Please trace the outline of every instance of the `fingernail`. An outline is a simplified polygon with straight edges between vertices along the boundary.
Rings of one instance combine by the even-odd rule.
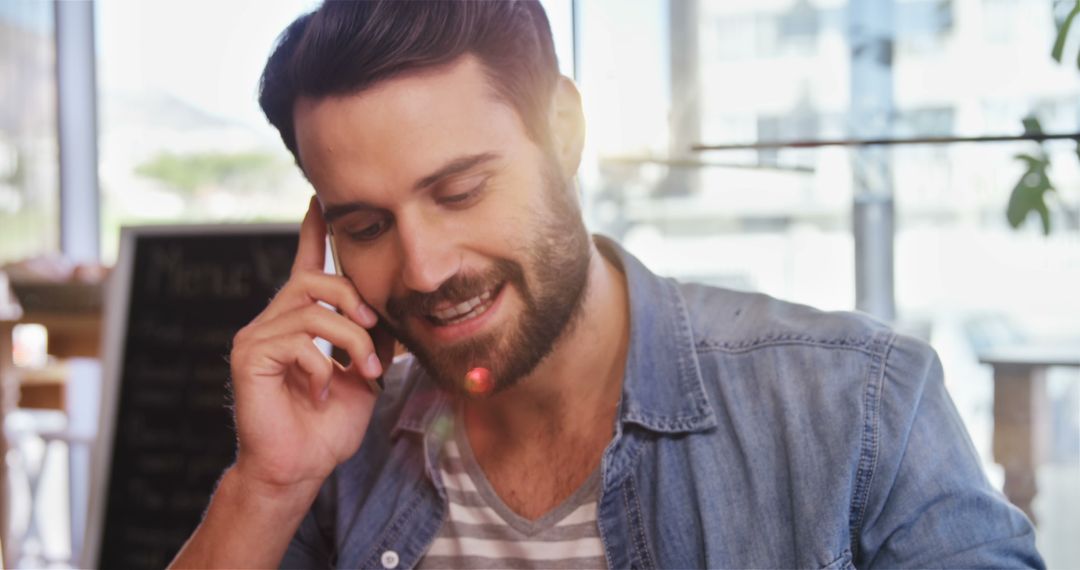
[[[358,318],[361,324],[366,327],[373,327],[377,322],[377,316],[373,310],[365,304],[358,305],[357,312]]]
[[[369,377],[378,377],[382,372],[382,367],[376,354],[372,353],[367,357],[364,367],[365,372],[367,373]]]

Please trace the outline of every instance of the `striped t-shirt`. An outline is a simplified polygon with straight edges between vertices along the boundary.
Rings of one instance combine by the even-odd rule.
[[[584,569],[607,568],[597,525],[597,501],[599,485],[599,471],[594,472],[583,485],[561,504],[533,522],[515,513],[503,503],[490,485],[473,455],[463,429],[454,429],[455,436],[446,439],[440,461],[440,474],[449,499],[449,514],[431,546],[418,565],[421,570],[454,569]]]

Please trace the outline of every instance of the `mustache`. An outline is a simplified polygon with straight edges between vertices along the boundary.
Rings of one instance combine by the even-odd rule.
[[[426,293],[412,291],[402,296],[388,299],[386,309],[389,316],[397,322],[402,322],[409,316],[427,316],[440,304],[449,302],[455,304],[471,299],[505,282],[512,283],[527,300],[531,298],[527,290],[522,266],[518,263],[507,259],[496,259],[491,268],[481,273],[454,275],[446,281],[434,292]]]

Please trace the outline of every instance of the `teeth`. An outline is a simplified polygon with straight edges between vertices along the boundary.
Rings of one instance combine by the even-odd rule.
[[[452,307],[431,313],[437,318],[445,320],[454,318],[463,314],[466,314],[482,302],[481,296],[477,296]]]
[[[488,291],[480,295],[471,299],[449,308],[438,311],[432,312],[431,316],[442,324],[451,324],[469,319],[478,316],[484,312],[490,307],[491,291]]]

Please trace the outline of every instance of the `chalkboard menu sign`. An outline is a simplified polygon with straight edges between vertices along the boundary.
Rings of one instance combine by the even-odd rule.
[[[91,509],[90,538],[84,566],[103,568],[162,568],[170,562],[200,521],[218,478],[235,457],[235,437],[228,397],[230,343],[236,332],[260,313],[288,277],[297,246],[298,226],[189,226],[124,228],[118,265],[111,278],[105,325],[105,398]]]

